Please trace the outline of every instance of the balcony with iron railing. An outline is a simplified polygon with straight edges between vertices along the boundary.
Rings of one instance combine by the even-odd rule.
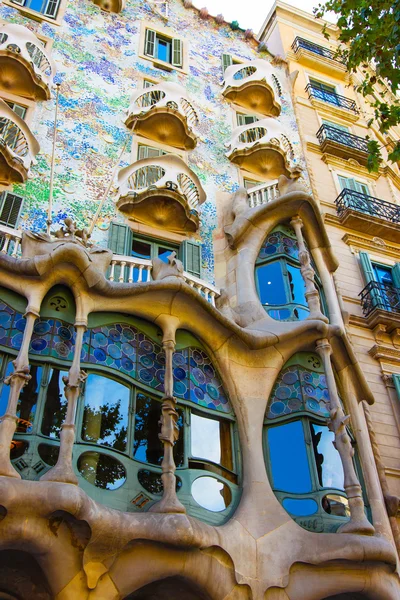
[[[235,164],[248,171],[267,179],[276,179],[281,175],[291,178],[296,177],[300,174],[300,169],[296,159],[293,147],[281,124],[274,118],[266,118],[256,122],[235,128],[232,134],[232,139],[227,157]]]
[[[390,284],[373,281],[370,281],[359,294],[363,313],[370,327],[374,327],[378,324],[383,324],[388,326],[388,333],[391,329],[399,327],[400,323],[400,289]]]
[[[311,83],[306,86],[305,90],[308,94],[310,101],[321,101],[337,108],[346,110],[358,116],[358,110],[355,101],[349,98],[340,95],[334,92],[330,91]]]
[[[131,218],[140,223],[178,233],[197,232],[199,225],[198,207],[206,200],[205,193],[196,174],[192,171],[180,157],[170,154],[154,158],[143,159],[121,170],[118,176],[119,194],[116,207]]]
[[[368,148],[368,140],[362,137],[350,133],[346,131],[327,124],[323,124],[316,134],[320,144],[321,150],[325,153],[333,154],[342,158],[352,158],[356,160],[361,164],[366,165],[369,153]]]
[[[351,189],[345,188],[335,200],[338,215],[342,223],[350,228],[377,237],[379,237],[395,242],[400,240],[400,206]]]
[[[39,145],[37,141],[26,124],[4,101],[0,99],[0,183],[6,185],[13,183],[21,183],[26,181],[30,167],[35,161],[35,157],[38,153],[40,149]]]
[[[342,57],[338,56],[336,52],[330,49],[308,40],[297,36],[291,46],[293,52],[297,60],[306,66],[315,67],[313,68],[321,69],[321,61],[325,67],[339,75],[345,75],[347,70],[345,61]]]
[[[188,98],[185,90],[180,85],[173,83],[162,83],[145,89],[137,91],[132,96],[127,119],[125,124],[137,134],[161,143],[165,143],[176,148],[190,150],[196,146],[197,138],[194,129],[198,121],[197,113]]]
[[[119,13],[120,12],[125,9],[126,4],[126,0],[93,0],[93,3],[98,6],[103,10],[107,12]]]
[[[234,102],[238,105],[250,110],[269,116],[279,116],[281,109],[281,103],[279,97],[281,94],[281,85],[273,67],[266,61],[262,59],[257,59],[250,62],[232,65],[227,68],[224,74],[224,87],[222,92],[225,98]]]
[[[25,27],[9,23],[5,23],[0,26],[0,88],[19,96],[31,99],[42,100],[48,100],[51,96],[51,87],[55,73],[55,65],[49,53],[35,34]]]

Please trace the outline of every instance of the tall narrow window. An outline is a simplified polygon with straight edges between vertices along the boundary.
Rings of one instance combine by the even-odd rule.
[[[182,68],[183,64],[183,42],[178,38],[170,38],[150,29],[146,29],[144,53],[145,55],[165,63],[168,63],[175,67]]]

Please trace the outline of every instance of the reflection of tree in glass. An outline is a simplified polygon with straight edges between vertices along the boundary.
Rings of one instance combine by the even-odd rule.
[[[98,487],[102,489],[115,489],[121,486],[126,479],[126,472],[124,466],[118,461],[107,455],[94,452],[87,452],[80,456],[78,467],[80,472],[84,475],[86,479],[93,482]]]
[[[42,434],[52,437],[59,437],[60,430],[66,414],[67,405],[67,401],[64,396],[60,384],[62,381],[62,376],[68,376],[67,372],[61,371],[57,369],[53,369],[51,373],[50,380],[47,389],[45,407],[42,422]]]
[[[161,477],[161,474],[153,472],[149,470],[145,469],[141,469],[138,473],[138,480],[141,485],[149,492],[155,495],[161,495],[163,491],[163,485]],[[180,478],[176,476],[176,491],[178,492],[182,486],[182,482]]]
[[[86,441],[91,441],[95,443],[101,442],[103,445],[124,451],[126,447],[127,437],[127,426],[118,427],[123,419],[121,412],[121,399],[113,404],[106,403],[95,409],[89,405],[85,405],[84,412],[82,435]]]
[[[18,424],[18,432],[24,433],[31,430],[31,426],[27,425],[33,421],[34,413],[32,409],[36,406],[38,395],[38,386],[41,376],[41,371],[40,367],[32,366],[30,372],[31,377],[26,386],[22,388],[17,409],[19,418],[23,420],[24,422]]]
[[[136,400],[135,437],[133,447],[133,453],[136,458],[157,465],[161,464],[163,457],[163,445],[159,438],[161,410],[161,403],[139,393]],[[183,466],[183,413],[178,409],[179,418],[177,423],[179,430],[179,437],[174,447],[174,457],[176,466]]]

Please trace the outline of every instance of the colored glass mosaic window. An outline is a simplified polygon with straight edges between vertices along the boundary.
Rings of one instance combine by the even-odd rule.
[[[266,238],[260,251],[258,258],[262,260],[277,254],[284,254],[294,259],[299,260],[299,250],[297,240],[290,235],[290,229],[286,232],[282,229],[271,232]]]
[[[0,345],[10,348],[10,347],[19,350],[21,346],[26,322],[22,315],[3,302],[0,302]]]
[[[163,392],[165,357],[161,346],[153,341],[147,336],[131,325],[124,323],[119,323],[106,326],[96,327],[85,333],[81,358],[82,362],[88,362],[108,367],[124,373],[144,384]]]
[[[47,318],[40,318],[35,323],[29,353],[44,356],[49,356],[68,361],[73,361],[75,341],[75,328],[71,325],[59,320]]]
[[[291,414],[303,411],[318,415],[327,418],[330,416],[329,411],[329,393],[327,387],[326,378],[323,373],[315,372],[298,365],[291,365],[282,370],[272,392],[267,418],[272,419]]]
[[[175,352],[173,357],[174,375],[174,393],[176,397],[188,400],[203,407],[226,413],[232,412],[228,399],[226,395],[220,378],[207,354],[204,350],[194,347]]]

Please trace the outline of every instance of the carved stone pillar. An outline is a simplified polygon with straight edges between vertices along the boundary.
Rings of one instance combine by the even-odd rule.
[[[10,461],[10,452],[11,442],[16,429],[17,419],[16,415],[18,402],[21,390],[28,383],[31,378],[28,353],[34,325],[36,319],[39,315],[36,311],[32,310],[28,309],[25,315],[26,323],[21,347],[17,357],[13,362],[14,372],[4,380],[5,385],[10,385],[10,392],[6,412],[0,420],[0,476],[6,476],[20,478],[20,474],[15,470]]]
[[[315,284],[315,272],[311,264],[311,258],[305,244],[302,231],[303,223],[300,217],[296,216],[289,222],[295,231],[299,248],[299,259],[301,267],[300,269],[305,285],[306,290],[305,295],[310,312],[308,319],[318,319],[327,322],[330,320],[321,312],[320,298],[318,290]]]
[[[65,386],[64,393],[67,400],[67,410],[65,420],[61,427],[60,438],[60,447],[58,459],[56,465],[41,477],[41,480],[48,481],[56,481],[78,485],[78,479],[74,472],[72,465],[72,457],[73,447],[75,440],[75,418],[78,398],[81,390],[81,384],[85,381],[87,374],[80,369],[80,360],[84,333],[86,329],[86,325],[82,324],[76,324],[76,337],[73,362],[69,371],[68,376],[64,376],[63,379]]]
[[[330,418],[328,422],[329,429],[334,433],[335,437],[334,445],[340,456],[342,462],[344,475],[344,488],[348,498],[350,510],[350,521],[339,528],[338,532],[349,533],[355,533],[367,535],[371,535],[375,532],[374,528],[366,517],[361,487],[355,471],[353,460],[354,450],[352,446],[350,437],[346,429],[346,425],[350,417],[344,414],[338,394],[330,356],[332,351],[330,343],[327,339],[321,339],[316,342],[316,349],[323,362],[329,393],[330,400],[329,404]]]
[[[173,455],[173,448],[179,436],[179,430],[177,425],[178,415],[176,409],[176,400],[173,395],[173,355],[175,347],[175,336],[176,324],[165,318],[163,332],[163,347],[165,354],[164,396],[163,398],[161,420],[160,418],[161,431],[159,437],[163,444],[164,448],[164,454],[162,464],[162,468],[163,496],[161,500],[152,506],[149,510],[153,512],[174,513],[185,513],[186,509],[179,501],[176,494],[176,479],[175,474],[176,468]]]

